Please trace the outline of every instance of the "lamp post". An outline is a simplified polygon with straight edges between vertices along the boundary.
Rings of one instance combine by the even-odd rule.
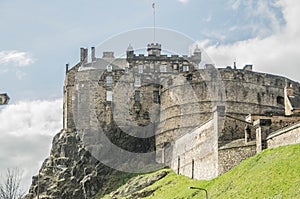
[[[203,188],[193,187],[189,187],[190,189],[194,189],[201,190],[205,191],[206,197],[206,199],[208,199],[208,194],[207,190]]]
[[[39,169],[38,175],[37,190],[37,199],[39,199],[39,187],[40,181],[39,183],[40,179],[40,171]],[[62,170],[66,168],[67,167],[61,167],[61,165],[56,165],[58,166],[47,166],[47,168],[51,168],[60,169]]]

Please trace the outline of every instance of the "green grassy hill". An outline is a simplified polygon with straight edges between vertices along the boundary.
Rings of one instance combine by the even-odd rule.
[[[233,169],[221,176],[211,181],[201,181],[193,180],[181,175],[177,175],[169,169],[164,169],[156,172],[135,177],[130,180],[116,191],[104,198],[155,198],[159,199],[176,198],[205,198],[205,192],[196,190],[189,189],[190,186],[205,188],[208,192],[209,198],[222,198],[226,199],[231,198],[277,198],[300,198],[300,144],[265,150],[259,154],[244,161]],[[159,175],[163,177],[156,181],[152,179]],[[136,189],[137,185],[141,188]]]

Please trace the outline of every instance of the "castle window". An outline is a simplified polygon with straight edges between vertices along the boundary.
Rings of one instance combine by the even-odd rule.
[[[125,67],[125,73],[128,74],[129,72],[129,68],[127,67]]]
[[[136,90],[135,93],[134,98],[136,102],[139,102],[140,100],[140,91]]]
[[[112,76],[107,76],[106,79],[106,86],[112,86],[113,80]]]
[[[189,71],[189,66],[188,65],[184,65],[183,68],[183,72],[185,72]]]
[[[167,65],[160,65],[160,72],[165,73],[163,72],[167,72]]]
[[[141,78],[137,76],[135,78],[135,84],[134,82],[135,87],[140,87],[141,85]]]
[[[154,103],[160,103],[160,98],[159,91],[153,91],[153,99]]]
[[[168,86],[172,86],[173,84],[173,79],[169,79],[168,82]]]
[[[106,101],[110,101],[111,103],[113,96],[113,95],[112,91],[107,91],[106,94]]]
[[[284,97],[280,96],[278,96],[276,102],[277,100],[277,104],[280,105],[284,105]]]
[[[143,118],[148,120],[149,119],[150,119],[149,111],[148,113],[147,111],[143,114]]]
[[[112,65],[107,65],[107,70],[108,72],[112,72],[112,67],[113,69]]]
[[[187,82],[188,81],[191,81],[193,79],[193,75],[192,74],[188,74],[186,77]]]
[[[138,71],[140,74],[143,73],[143,65],[138,65]]]
[[[282,81],[280,79],[276,79],[276,83],[275,81],[276,86],[282,86]]]
[[[178,70],[178,64],[173,64],[173,68],[174,70]]]
[[[260,93],[257,93],[257,100],[259,104],[261,103],[262,99]]]

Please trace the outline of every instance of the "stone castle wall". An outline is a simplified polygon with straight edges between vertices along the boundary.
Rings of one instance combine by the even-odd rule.
[[[300,84],[283,77],[243,70],[225,69],[217,69],[217,75],[215,70],[203,69],[202,70],[179,74],[172,79],[172,85],[165,83],[161,92],[161,112],[160,123],[157,130],[156,137],[156,144],[158,147],[166,145],[165,143],[171,142],[185,133],[200,125],[211,118],[212,110],[214,106],[222,104],[226,106],[226,113],[238,118],[244,120],[246,115],[250,114],[267,115],[284,115],[284,104],[282,100],[284,95],[284,88],[286,83],[292,83],[295,89],[299,90]],[[244,137],[244,124],[236,126],[240,129],[230,140],[224,131],[227,142]],[[219,77],[220,82],[216,81]]]
[[[75,80],[75,76],[81,64],[80,63],[76,65],[70,70],[67,69],[66,74],[63,91],[64,96],[63,101],[63,128],[66,129],[74,129],[75,127],[73,116],[73,102],[74,98]]]
[[[240,139],[235,141],[227,146],[222,146],[224,147],[219,148],[218,155],[218,173],[219,175],[224,173],[228,171],[239,164],[242,161],[256,154],[256,145],[255,141],[250,142],[246,144],[245,145],[244,139]]]
[[[267,136],[267,147],[270,148],[274,148],[280,146],[284,146],[286,145],[300,143],[300,123],[296,123],[274,132]]]
[[[179,174],[181,174],[193,178],[197,179],[208,180],[214,178],[218,176],[218,135],[222,122],[220,119],[219,112],[216,110],[213,115],[212,119],[211,119],[204,123],[200,126],[176,139],[172,144],[172,152],[173,152],[169,158],[171,158],[170,164],[166,164]]]

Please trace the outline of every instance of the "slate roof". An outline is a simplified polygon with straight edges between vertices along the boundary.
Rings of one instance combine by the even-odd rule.
[[[299,95],[296,95],[292,96],[288,96],[288,98],[294,110],[295,109],[300,109],[300,96]]]
[[[95,62],[85,64],[84,66],[80,67],[79,71],[94,69],[101,69],[106,70],[107,65],[112,65],[114,70],[117,69],[122,69],[126,67],[127,66],[127,62],[126,58],[97,58]]]

